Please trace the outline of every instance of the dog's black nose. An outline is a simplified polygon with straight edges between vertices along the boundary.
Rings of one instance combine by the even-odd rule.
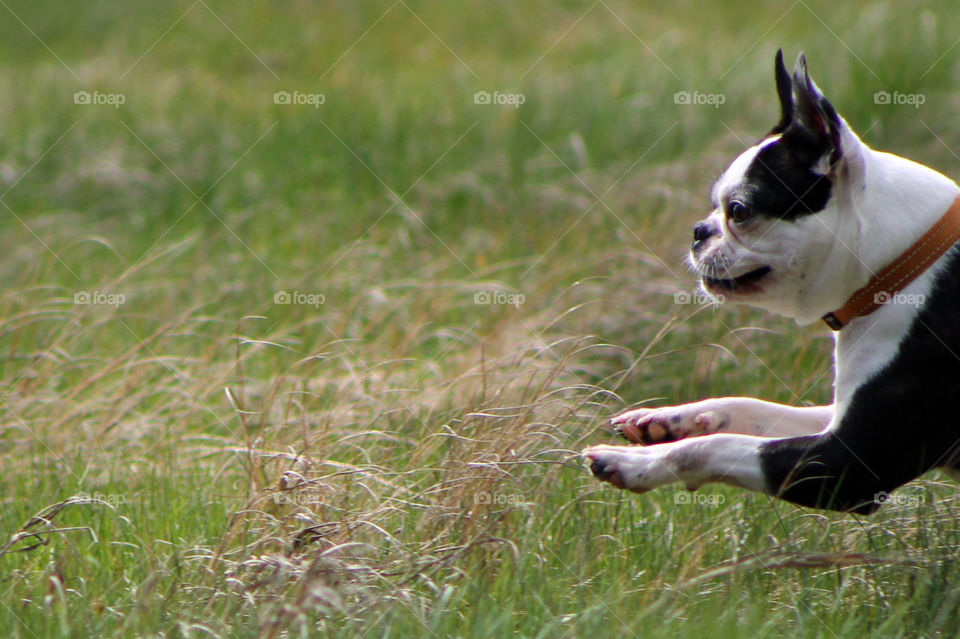
[[[713,225],[707,221],[700,221],[695,225],[693,230],[694,240],[692,246],[692,251],[697,251],[700,246],[709,238],[716,234],[716,231]]]

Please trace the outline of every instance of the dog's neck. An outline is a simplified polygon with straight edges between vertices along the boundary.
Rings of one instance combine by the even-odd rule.
[[[874,151],[863,145],[862,183],[865,187],[850,196],[851,217],[860,229],[848,246],[858,259],[848,261],[858,277],[848,286],[854,290],[867,283],[873,275],[897,259],[943,216],[956,198],[960,190],[952,180],[930,168],[892,154]],[[839,415],[855,389],[868,377],[883,368],[895,355],[900,341],[908,332],[917,312],[915,305],[890,304],[882,307],[868,315],[854,319],[841,331],[836,334],[836,360],[835,401]],[[942,258],[903,290],[921,295],[928,294],[938,270],[944,262]]]
[[[902,157],[887,153],[874,151],[865,147],[863,188],[851,197],[851,207],[860,229],[856,246],[850,246],[860,267],[859,287],[867,283],[872,276],[903,255],[905,251],[942,217],[952,204],[960,190],[953,181],[935,170]]]
[[[843,306],[853,293],[868,283],[872,277],[901,256],[947,211],[960,190],[952,180],[932,169],[896,155],[872,150],[851,133],[846,141],[848,153],[835,180],[834,191],[841,213],[830,218],[835,222],[827,222],[815,215],[809,220],[810,232],[821,235],[820,249],[811,260],[820,267],[808,274],[809,299],[803,299],[792,314],[799,324],[808,324],[819,320],[823,315]]]

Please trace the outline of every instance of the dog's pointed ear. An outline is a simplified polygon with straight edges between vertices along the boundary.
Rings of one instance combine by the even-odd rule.
[[[781,115],[780,120],[776,126],[771,130],[770,135],[782,133],[789,126],[793,120],[794,110],[794,103],[791,77],[784,64],[783,59],[782,49],[778,49],[775,59],[775,75],[777,92],[779,97],[781,109]]]
[[[810,77],[805,56],[801,53],[798,58],[793,75],[793,121],[784,129],[784,136],[789,138],[814,163],[828,155],[831,168],[843,157],[843,150],[841,141],[843,124],[835,110]]]

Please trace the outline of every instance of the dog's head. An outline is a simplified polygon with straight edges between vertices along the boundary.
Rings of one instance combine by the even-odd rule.
[[[804,56],[799,56],[792,78],[783,65],[782,53],[778,51],[775,64],[776,85],[781,107],[781,119],[765,138],[738,156],[712,187],[712,213],[694,227],[694,238],[690,258],[706,293],[730,301],[750,303],[807,323],[843,302],[846,288],[834,285],[837,278],[850,279],[847,261],[836,256],[837,246],[858,233],[851,216],[842,215],[850,203],[851,173],[862,172],[862,144],[810,78]]]

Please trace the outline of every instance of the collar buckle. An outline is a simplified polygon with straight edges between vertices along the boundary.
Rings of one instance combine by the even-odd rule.
[[[845,326],[836,316],[833,312],[830,312],[820,318],[827,324],[827,326],[831,329],[835,331],[839,331]]]

